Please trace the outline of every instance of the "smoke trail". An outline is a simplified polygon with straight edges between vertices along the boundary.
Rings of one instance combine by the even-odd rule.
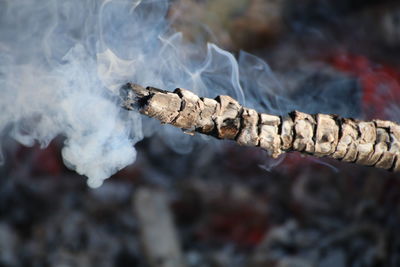
[[[135,161],[136,153],[133,145],[151,132],[151,127],[142,127],[142,121],[137,113],[123,111],[118,105],[117,91],[120,86],[128,81],[168,89],[179,87],[188,88],[205,97],[214,97],[219,94],[230,95],[248,106],[273,113],[285,112],[294,107],[283,98],[283,90],[265,62],[247,53],[241,53],[238,64],[233,55],[212,44],[205,47],[185,43],[180,33],[174,32],[166,18],[169,3],[165,0],[130,1],[126,0],[0,0],[0,133],[4,133],[5,129],[11,129],[8,133],[20,143],[29,146],[37,142],[44,148],[57,135],[66,137],[62,153],[65,165],[88,177],[88,184],[93,187],[100,186],[105,178]],[[189,152],[192,143],[180,135],[175,137],[178,130],[167,127],[163,129],[166,142],[181,152]]]
[[[181,35],[171,30],[165,17],[168,7],[168,1],[118,1],[76,0],[60,1],[36,0],[32,1],[14,0],[0,1],[0,87],[1,93],[0,132],[10,129],[9,134],[20,143],[29,146],[37,142],[44,148],[57,135],[66,137],[62,155],[67,166],[88,177],[88,185],[95,187],[101,185],[102,181],[120,169],[134,162],[136,155],[133,145],[143,137],[141,122],[138,114],[124,112],[119,107],[115,92],[120,85],[130,80],[138,83],[172,89],[178,86],[191,88],[201,94],[208,96],[212,93],[206,88],[213,88],[212,94],[228,93],[244,102],[243,92],[239,84],[238,66],[233,56],[213,45],[209,45],[206,57],[196,61],[191,59],[190,46],[183,43]]]

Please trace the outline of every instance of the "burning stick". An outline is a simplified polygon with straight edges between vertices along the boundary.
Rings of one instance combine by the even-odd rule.
[[[121,96],[124,102],[124,107],[129,110],[138,109],[140,113],[157,119],[166,124],[170,124],[183,129],[186,133],[193,134],[197,132],[221,139],[235,140],[238,144],[248,146],[257,146],[263,148],[274,158],[285,152],[295,151],[319,157],[327,156],[340,160],[395,171],[400,171],[400,125],[390,121],[376,120],[367,122],[346,118],[341,118],[335,115],[319,114],[312,115],[296,111],[290,113],[284,117],[260,113],[252,109],[241,106],[236,100],[228,96],[221,95],[214,99],[202,98],[187,90],[179,88],[172,92],[150,87],[145,88],[135,84],[128,84],[121,89]]]

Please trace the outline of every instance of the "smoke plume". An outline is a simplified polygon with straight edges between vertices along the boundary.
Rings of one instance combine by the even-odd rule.
[[[38,143],[45,148],[55,136],[64,136],[65,142],[62,151],[63,160],[67,166],[88,177],[88,184],[93,187],[100,186],[104,180],[119,170],[135,161],[136,153],[134,144],[150,133],[150,127],[142,127],[142,120],[138,113],[122,111],[117,98],[119,87],[128,81],[140,84],[169,89],[180,87],[191,89],[198,95],[209,97],[224,94],[234,97],[243,105],[276,114],[285,112],[289,110],[280,85],[265,62],[247,53],[241,53],[238,60],[230,53],[212,44],[205,46],[185,43],[181,34],[174,31],[166,17],[169,5],[168,1],[160,0],[137,1],[119,0],[0,0],[0,132],[8,134],[22,144],[29,146]],[[186,152],[190,150],[190,143],[181,135],[175,137],[178,130],[166,127],[164,131],[165,140],[179,151]],[[291,104],[290,109],[297,107]]]

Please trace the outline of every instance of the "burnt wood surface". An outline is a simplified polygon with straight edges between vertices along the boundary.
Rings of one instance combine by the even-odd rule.
[[[197,132],[221,139],[235,140],[239,145],[260,147],[267,151],[274,159],[284,152],[295,151],[319,157],[329,157],[348,162],[385,169],[392,171],[400,171],[400,126],[392,121],[375,120],[367,122],[349,118],[342,118],[336,115],[322,114],[310,114],[294,111],[283,117],[279,116],[261,113],[243,106],[230,96],[221,95],[213,99],[200,97],[188,90],[179,88],[172,92],[162,90],[150,87],[145,88],[135,84],[128,84],[121,88],[121,95],[124,102],[123,106],[128,110],[137,109],[140,113],[159,120],[162,124],[170,124],[183,129],[186,133],[193,134]]]

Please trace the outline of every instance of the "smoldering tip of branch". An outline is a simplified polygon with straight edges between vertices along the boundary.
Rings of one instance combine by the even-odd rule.
[[[137,84],[131,83],[127,83],[120,88],[119,94],[122,101],[122,107],[128,110],[132,110],[139,109],[141,105],[142,100],[147,97],[150,93],[149,90]]]
[[[163,90],[153,87],[144,87],[140,85],[133,83],[127,83],[120,88],[120,97],[122,101],[122,107],[128,110],[140,110],[146,105],[148,100],[156,93],[167,93],[167,91]]]

